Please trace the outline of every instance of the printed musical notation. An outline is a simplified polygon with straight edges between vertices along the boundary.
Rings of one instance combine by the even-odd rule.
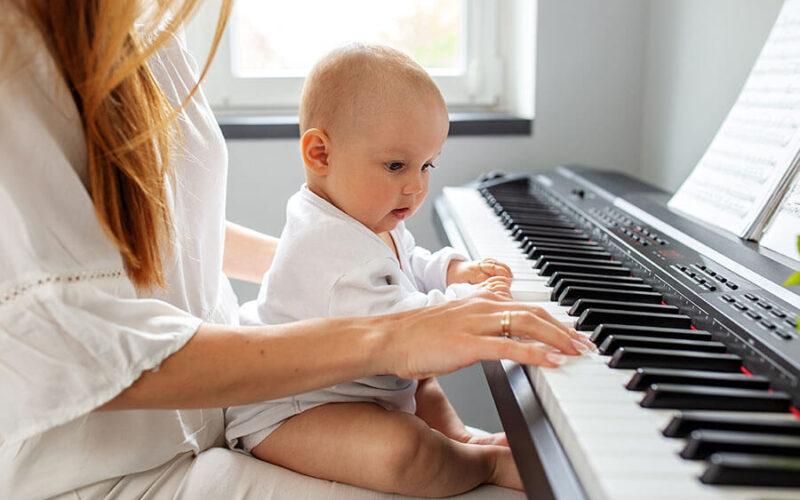
[[[780,253],[799,262],[800,258],[797,245],[797,239],[800,234],[800,176],[796,176],[792,185],[777,208],[760,241],[760,245]]]
[[[786,2],[736,102],[707,150],[693,171],[668,203],[670,208],[730,231],[744,238],[757,240],[798,168],[800,153],[800,0],[791,0]]]

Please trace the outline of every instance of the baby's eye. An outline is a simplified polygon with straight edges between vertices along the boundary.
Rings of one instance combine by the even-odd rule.
[[[389,162],[385,163],[386,168],[392,172],[401,170],[404,166],[405,166],[403,162]]]
[[[422,166],[422,170],[423,172],[429,169],[430,168],[436,168],[436,166],[432,163],[427,163]]]

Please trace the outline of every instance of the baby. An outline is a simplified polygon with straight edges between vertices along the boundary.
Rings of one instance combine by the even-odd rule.
[[[400,52],[381,46],[350,45],[332,52],[315,65],[305,83],[300,106],[301,149],[307,184],[288,201],[286,222],[272,267],[265,277],[257,301],[243,305],[242,322],[274,324],[324,316],[376,315],[422,307],[466,295],[482,288],[508,296],[511,274],[507,266],[492,260],[473,262],[449,247],[432,254],[416,245],[403,222],[419,208],[427,193],[430,172],[448,134],[449,122],[445,103],[435,83],[419,65]],[[473,437],[458,418],[435,379],[407,380],[391,375],[380,375],[278,400],[228,409],[226,436],[231,446],[238,446],[261,459],[309,475],[373,489],[422,496],[448,496],[465,491],[485,482],[521,489],[521,482],[503,434]]]

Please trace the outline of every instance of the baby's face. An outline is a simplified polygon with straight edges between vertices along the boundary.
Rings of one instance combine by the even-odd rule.
[[[389,231],[416,212],[426,197],[431,166],[439,155],[448,132],[449,122],[446,109],[434,99],[420,99],[412,101],[407,100],[379,113],[363,118],[356,130],[352,130],[342,142],[333,137],[329,156],[330,169],[326,184],[326,196],[332,203],[376,233]]]

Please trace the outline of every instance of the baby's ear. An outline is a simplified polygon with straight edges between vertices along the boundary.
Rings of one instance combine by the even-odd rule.
[[[330,141],[327,135],[319,129],[311,128],[304,133],[301,139],[301,151],[304,164],[317,175],[322,176],[326,176],[329,171],[329,164],[328,160],[330,145]]]

